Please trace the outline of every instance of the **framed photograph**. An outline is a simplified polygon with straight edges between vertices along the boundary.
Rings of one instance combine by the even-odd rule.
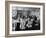
[[[12,36],[16,36],[14,37],[19,36],[26,36],[39,35],[44,35],[45,33],[45,4],[44,3],[40,3],[30,2],[22,2],[12,1],[8,1],[4,4],[6,4],[5,7],[6,5],[5,9],[6,13],[5,14],[5,19],[6,17],[5,22],[6,22],[5,25],[6,25],[5,28],[5,36],[7,37]]]

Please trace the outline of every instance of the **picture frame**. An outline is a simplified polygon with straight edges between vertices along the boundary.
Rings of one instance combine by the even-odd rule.
[[[35,35],[44,35],[45,34],[45,3],[35,3],[35,2],[19,2],[19,1],[7,1],[5,2],[5,37],[18,37],[18,36],[35,36]],[[11,31],[13,27],[12,27],[12,24],[11,25],[12,21],[11,20],[13,19],[11,17],[15,15],[12,12],[14,11],[13,9],[17,9],[17,12],[19,10],[23,11],[23,10],[26,10],[24,11],[26,13],[27,11],[29,11],[30,8],[30,11],[39,12],[40,13],[40,20],[42,21],[40,22],[41,23],[39,29],[37,29],[38,27],[37,28],[36,27],[32,29],[29,30],[29,28],[26,30],[25,29],[23,30],[22,29],[18,31],[18,30],[13,30],[13,32]],[[35,13],[37,17],[38,14]],[[15,31],[17,31],[16,33]],[[19,27],[17,28],[18,29]],[[40,31],[41,28],[41,31]],[[16,7],[14,8],[14,7]],[[26,8],[24,9],[24,8]],[[36,11],[36,10],[38,10]],[[33,14],[34,15],[34,13]],[[11,15],[13,15],[11,16]],[[11,29],[9,30],[9,29]],[[13,7],[13,8],[12,7]],[[13,10],[13,11],[12,10]],[[15,10],[16,11],[16,10]],[[25,11],[26,11],[26,12]],[[15,20],[14,21],[15,21]],[[30,23],[30,22],[29,22]],[[13,24],[14,25],[14,24]],[[29,26],[30,27],[30,26]],[[35,28],[36,28],[36,29]],[[22,31],[21,30],[22,30]],[[36,31],[35,31],[36,30]]]

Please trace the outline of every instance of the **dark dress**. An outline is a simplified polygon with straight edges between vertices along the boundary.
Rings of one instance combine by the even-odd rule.
[[[20,23],[17,23],[16,29],[14,30],[19,31],[20,29]]]

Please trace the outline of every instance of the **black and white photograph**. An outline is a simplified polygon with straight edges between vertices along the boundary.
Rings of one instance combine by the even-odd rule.
[[[34,30],[40,30],[40,8],[28,7],[19,7],[15,6],[17,7],[12,7],[12,31],[26,31],[31,30],[29,31]]]
[[[19,35],[17,36],[22,35],[27,35],[25,34],[29,35],[27,34],[31,35],[29,34],[34,35],[39,34],[43,34],[43,29],[44,31],[43,26],[44,28],[43,23],[44,23],[43,20],[43,7],[41,3],[39,4],[38,2],[38,5],[33,3],[34,4],[30,4],[26,3],[28,4],[21,3],[23,4],[19,3],[15,3],[11,4],[10,2],[9,7],[9,11],[8,9],[9,13],[8,12],[9,16],[9,23],[8,21],[9,25],[9,29],[8,27],[9,33],[9,34],[15,36]],[[40,6],[40,4],[41,4],[41,5]],[[14,34],[15,34],[16,35],[14,35]]]

